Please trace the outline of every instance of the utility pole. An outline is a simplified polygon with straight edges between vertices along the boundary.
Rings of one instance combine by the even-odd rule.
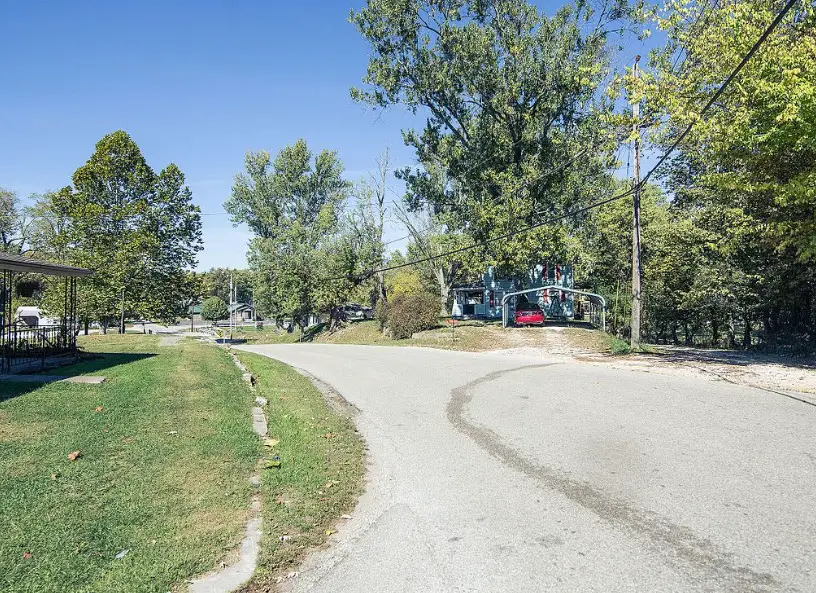
[[[633,224],[632,265],[632,306],[630,330],[631,334],[631,347],[635,349],[640,347],[641,329],[641,308],[642,304],[641,281],[642,276],[641,261],[641,237],[640,214],[640,200],[641,196],[640,179],[640,105],[638,99],[633,103],[634,159]],[[639,76],[638,68],[639,54],[635,59],[633,75],[636,82]]]
[[[233,339],[233,276],[231,272],[230,274],[229,297],[229,309],[230,337],[230,344]]]

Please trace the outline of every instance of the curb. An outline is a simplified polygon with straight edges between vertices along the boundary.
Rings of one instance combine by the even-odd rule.
[[[189,582],[188,593],[231,593],[247,583],[252,577],[256,568],[262,530],[261,495],[257,492],[252,497],[250,503],[250,516],[245,529],[245,534],[240,545],[237,561],[214,572]],[[268,404],[267,399],[256,395],[255,401],[256,405],[252,408],[252,423],[254,431],[263,444],[268,435],[268,422],[263,408]],[[234,363],[242,372],[242,378],[253,393],[257,392],[255,378],[232,351],[226,350]],[[257,467],[248,480],[256,490],[260,487],[261,477]],[[274,467],[275,461],[266,460],[265,467]]]

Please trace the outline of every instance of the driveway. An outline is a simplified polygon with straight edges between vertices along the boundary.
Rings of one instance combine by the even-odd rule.
[[[351,520],[342,523],[330,546],[311,555],[296,577],[284,583],[285,590],[304,592],[535,592],[548,591],[603,592],[816,591],[816,407],[775,394],[691,376],[674,376],[579,362],[567,357],[541,358],[422,349],[307,344],[242,347],[300,368],[330,384],[360,411],[354,419],[368,445],[368,486]]]

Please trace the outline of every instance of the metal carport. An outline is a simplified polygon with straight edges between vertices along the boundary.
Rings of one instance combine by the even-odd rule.
[[[600,320],[601,329],[605,332],[605,299],[599,294],[568,288],[558,285],[549,285],[541,287],[532,288],[506,294],[502,300],[502,319],[503,327],[506,328],[509,323],[509,302],[510,298],[531,293],[540,293],[546,291],[557,291],[586,296],[589,298],[590,302],[599,306]]]

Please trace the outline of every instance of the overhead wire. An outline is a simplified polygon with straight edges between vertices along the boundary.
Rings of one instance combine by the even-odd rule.
[[[597,201],[587,206],[512,231],[439,254],[425,257],[403,263],[370,270],[365,272],[361,277],[369,277],[374,274],[399,269],[404,267],[411,266],[464,252],[529,232],[537,228],[576,216],[633,194],[637,190],[641,189],[683,141],[698,120],[694,119],[688,125],[644,176],[639,183],[628,190],[605,199]],[[703,116],[726,90],[748,62],[799,0],[789,0],[783,8],[721,85],[699,112],[699,117]],[[347,280],[350,276],[339,276],[325,279],[325,281]]]

